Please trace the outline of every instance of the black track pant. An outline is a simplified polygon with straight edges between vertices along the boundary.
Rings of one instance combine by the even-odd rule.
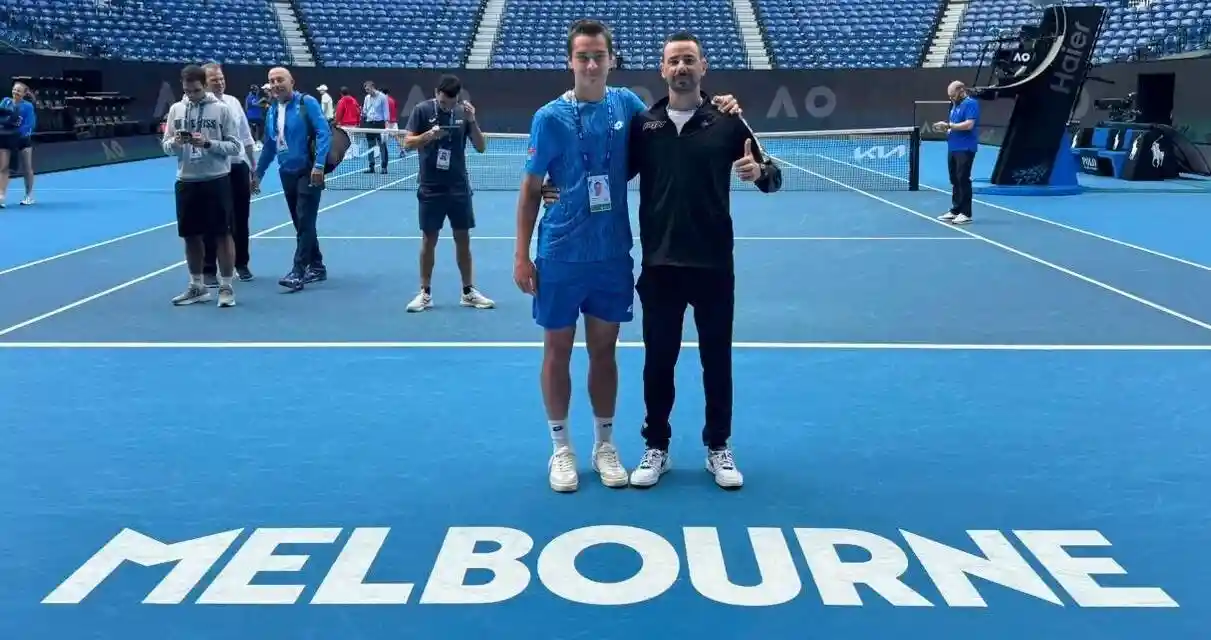
[[[957,214],[964,214],[971,218],[972,214],[972,200],[973,196],[971,174],[975,151],[950,151],[948,157],[948,168],[949,178],[952,185],[952,206],[949,212]]]
[[[235,267],[247,267],[249,263],[250,211],[251,197],[250,172],[247,163],[232,163],[230,175],[233,206],[232,235],[235,247]],[[217,275],[217,257],[215,243],[215,238],[207,236],[205,243],[203,270],[204,275]]]
[[[697,329],[705,399],[705,419],[702,435],[702,443],[709,448],[726,448],[731,435],[732,409],[732,341],[733,335],[735,278],[732,270],[716,270],[682,267],[644,267],[637,284],[642,308],[642,325],[645,348],[644,387],[646,418],[642,434],[648,447],[667,450],[671,437],[670,417],[675,397],[675,368],[680,352],[685,314],[688,307],[692,307],[694,320]]]

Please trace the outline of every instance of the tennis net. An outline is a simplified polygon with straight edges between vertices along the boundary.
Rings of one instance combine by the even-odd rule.
[[[916,127],[759,133],[757,137],[766,153],[778,163],[783,173],[783,191],[914,191],[918,189],[920,136]],[[328,188],[334,190],[409,190],[417,187],[418,160],[417,153],[403,149],[403,132],[395,130],[345,128],[352,142],[343,162],[327,177]],[[513,191],[519,188],[527,156],[528,136],[524,134],[487,133],[487,151],[481,155],[468,145],[466,156],[471,187],[477,191]],[[733,177],[733,190],[756,188]],[[381,171],[383,145],[388,159],[387,172]],[[632,191],[639,185],[637,178],[628,185]]]

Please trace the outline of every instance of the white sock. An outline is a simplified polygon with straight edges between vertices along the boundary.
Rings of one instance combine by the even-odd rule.
[[[191,284],[200,286],[203,285],[203,276],[200,274],[190,274],[190,280]]]
[[[614,417],[607,418],[595,417],[595,438],[597,443],[608,443],[612,442],[612,436]]]
[[[563,447],[570,447],[569,436],[567,426],[567,419],[562,420],[549,420],[548,422],[553,443],[556,448]]]
[[[232,285],[233,277],[229,276],[225,277],[220,276],[219,281],[220,279],[220,286],[227,287],[231,287]]]

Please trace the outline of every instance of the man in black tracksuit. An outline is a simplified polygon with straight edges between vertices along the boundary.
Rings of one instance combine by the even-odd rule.
[[[702,440],[708,451],[706,465],[721,487],[739,487],[743,481],[729,449],[732,412],[732,345],[735,279],[733,259],[734,231],[729,207],[732,173],[767,194],[781,189],[781,170],[766,157],[744,119],[720,112],[698,87],[706,66],[700,43],[692,34],[679,33],[666,40],[661,68],[670,89],[668,96],[631,120],[628,157],[630,173],[640,177],[639,219],[643,266],[637,285],[642,308],[642,325],[645,348],[644,385],[646,417],[642,432],[648,449],[631,476],[631,485],[652,486],[669,467],[670,417],[674,401],[674,369],[679,356],[686,308],[692,305],[698,334],[706,407]]]

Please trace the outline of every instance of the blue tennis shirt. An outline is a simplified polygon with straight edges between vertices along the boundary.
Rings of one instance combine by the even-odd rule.
[[[531,124],[526,172],[539,178],[548,175],[559,190],[559,200],[541,215],[538,227],[537,257],[562,262],[596,262],[628,258],[634,245],[627,202],[627,143],[631,118],[648,108],[631,89],[608,87],[603,100],[593,103],[577,102],[570,92],[544,105],[536,113]],[[590,213],[587,179],[589,175],[609,175],[611,210]],[[583,139],[578,135],[577,110]],[[608,154],[609,166],[604,165]],[[585,153],[589,161],[586,167]]]
[[[967,131],[949,131],[948,136],[948,147],[950,151],[977,151],[979,147],[979,134],[978,130],[980,117],[980,106],[976,99],[969,96],[952,106],[949,116],[949,122],[954,125],[970,119],[975,121],[972,129]]]

